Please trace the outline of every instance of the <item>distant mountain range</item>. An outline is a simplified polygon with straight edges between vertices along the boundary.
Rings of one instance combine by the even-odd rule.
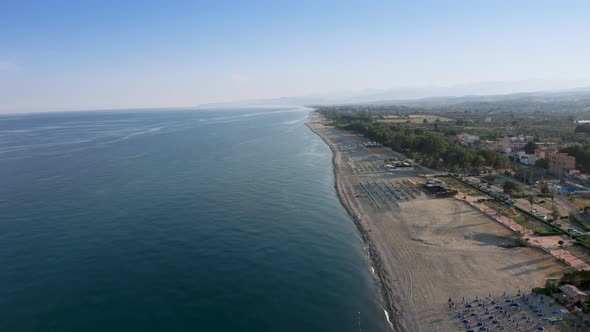
[[[494,103],[502,101],[517,102],[515,101],[542,103],[547,102],[565,102],[590,101],[590,86],[581,87],[572,81],[547,81],[531,80],[526,81],[489,82],[472,84],[464,84],[445,87],[430,87],[379,89],[370,89],[352,92],[343,92],[254,100],[199,105],[199,108],[240,107],[264,107],[341,104],[399,105],[422,107],[447,106],[460,104],[479,103]]]

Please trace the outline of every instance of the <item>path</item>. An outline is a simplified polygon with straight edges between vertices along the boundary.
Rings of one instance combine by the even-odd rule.
[[[537,235],[532,231],[517,223],[513,220],[501,214],[484,204],[477,202],[482,197],[470,196],[459,192],[454,198],[461,200],[476,208],[491,218],[515,232],[519,233],[529,239],[529,244],[542,249],[562,261],[571,266],[577,270],[590,270],[590,266],[566,250],[559,246],[558,241],[564,241],[563,246],[569,246],[574,244],[575,240],[571,239],[564,235],[544,236]]]

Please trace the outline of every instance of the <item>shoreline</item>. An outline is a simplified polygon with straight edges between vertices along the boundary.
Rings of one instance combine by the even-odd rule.
[[[324,118],[316,112],[310,112],[305,125],[331,148],[334,185],[339,201],[351,217],[368,249],[369,263],[374,269],[381,301],[390,330],[403,332],[438,331],[457,331],[456,318],[446,309],[447,300],[473,297],[490,293],[499,295],[530,289],[568,270],[552,256],[541,252],[536,248],[514,248],[510,246],[518,239],[518,235],[500,225],[469,205],[454,198],[434,199],[422,194],[387,204],[388,193],[381,191],[378,204],[374,205],[361,188],[362,182],[368,183],[371,191],[382,189],[376,182],[402,185],[421,181],[415,173],[393,174],[386,172],[359,172],[359,164],[374,163],[396,153],[384,148],[380,150],[357,147],[365,140],[358,136],[326,125]],[[357,146],[356,150],[346,150],[351,145]]]
[[[332,162],[334,178],[334,186],[338,198],[341,204],[352,219],[361,236],[363,241],[368,247],[369,259],[370,266],[372,266],[378,279],[378,285],[382,303],[384,307],[384,314],[388,324],[392,330],[398,331],[402,331],[396,322],[397,314],[404,311],[394,305],[396,299],[391,297],[395,294],[386,281],[390,279],[383,266],[379,253],[371,239],[369,233],[364,227],[359,217],[352,208],[345,195],[338,170],[339,165],[336,160],[338,151],[334,147],[332,143],[327,138],[322,135],[312,126],[310,121],[304,123],[313,133],[320,137],[325,144],[329,147],[332,153]]]

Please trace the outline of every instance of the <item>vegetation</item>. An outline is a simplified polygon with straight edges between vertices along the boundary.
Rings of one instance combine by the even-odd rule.
[[[577,243],[573,245],[568,247],[567,249],[572,255],[585,262],[586,263],[590,264],[590,249],[587,248]]]
[[[324,111],[323,114],[345,129],[359,133],[372,140],[383,144],[397,151],[401,151],[412,157],[418,157],[423,165],[435,168],[447,168],[452,172],[477,173],[486,166],[497,168],[506,168],[510,165],[508,158],[504,155],[488,149],[472,149],[466,148],[446,137],[444,133],[433,131],[434,127],[411,126],[406,124],[395,124],[375,122],[369,114],[363,112],[350,114]],[[435,125],[440,124],[435,121]]]
[[[513,220],[520,225],[540,235],[554,235],[559,233],[555,231],[552,227],[523,213],[519,212],[517,208],[508,207],[496,201],[489,201],[489,200],[482,203],[493,209],[499,213]]]
[[[524,149],[525,153],[530,154],[534,154],[535,150],[537,147],[536,143],[531,141],[526,144],[523,149]]]
[[[503,188],[504,192],[508,194],[512,194],[517,193],[522,191],[522,187],[519,183],[515,181],[508,180],[504,182]]]
[[[446,117],[434,115],[424,114],[413,114],[409,115],[385,115],[377,117],[376,121],[384,123],[411,123],[415,124],[422,123],[426,124],[428,123],[445,122],[452,121],[452,119]]]
[[[533,205],[535,202],[534,197],[531,195],[527,197],[527,199],[531,207],[531,212],[533,209]]]
[[[590,288],[590,271],[583,270],[585,271],[575,271],[567,273],[560,279],[559,284],[560,285],[568,284],[573,285],[581,289],[586,289]]]
[[[585,221],[577,216],[575,212],[570,212],[568,217],[571,224],[576,224],[586,231],[590,231],[590,227],[587,225]]]
[[[548,169],[549,165],[549,161],[546,159],[539,159],[535,161],[535,166],[540,168],[547,169]]]
[[[551,295],[560,291],[557,284],[547,281],[546,282],[545,287],[539,287],[533,288],[533,292],[537,294],[541,294],[550,296]]]
[[[487,174],[489,175],[485,175],[483,178],[490,183],[494,183],[496,179],[496,176],[492,174]]]
[[[560,213],[555,203],[552,204],[551,215],[552,217],[554,222],[556,222],[558,221],[560,217]]]

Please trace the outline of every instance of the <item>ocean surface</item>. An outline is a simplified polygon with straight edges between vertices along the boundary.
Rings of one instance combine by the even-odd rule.
[[[379,294],[359,233],[335,196],[330,149],[304,125],[308,112],[302,109],[184,111],[174,110],[87,112],[0,116],[0,331],[360,331],[384,331],[387,325]]]

